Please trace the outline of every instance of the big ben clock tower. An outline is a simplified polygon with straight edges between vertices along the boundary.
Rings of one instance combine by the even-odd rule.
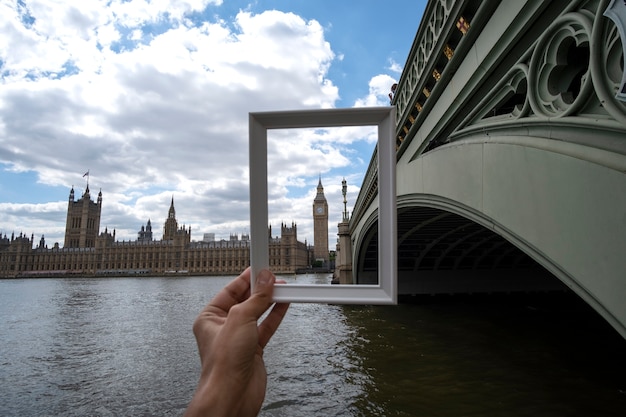
[[[313,205],[314,233],[314,256],[315,260],[323,260],[325,267],[328,263],[329,259],[328,232],[328,205],[324,193],[320,175],[319,182],[317,188],[317,194],[314,200]]]

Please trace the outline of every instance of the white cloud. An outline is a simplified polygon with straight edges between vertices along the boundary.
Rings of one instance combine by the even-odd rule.
[[[390,76],[385,74],[382,74],[375,76],[370,80],[369,87],[369,94],[364,98],[357,100],[355,107],[384,106],[389,105],[389,98],[388,94],[390,93],[391,86],[397,81]]]
[[[402,65],[398,63],[394,60],[393,59],[389,59],[389,67],[388,65],[387,69],[399,75],[402,73],[403,69]]]
[[[65,230],[65,225],[58,219],[64,219],[67,213],[67,202],[53,202],[55,203],[36,204],[0,203],[0,212],[3,218],[0,222],[0,233],[4,238],[5,234],[9,239],[13,232],[17,236],[21,233],[30,238],[37,230],[37,234],[34,237],[37,244],[42,234],[53,237],[61,236],[61,245]],[[11,229],[3,228],[4,225],[19,225],[17,229],[15,227]],[[49,240],[45,240],[50,248],[53,243]],[[23,222],[24,217],[29,219],[27,224]],[[57,237],[54,241],[60,241]]]
[[[183,0],[134,0],[128,1],[116,0],[111,2],[109,7],[119,24],[128,27],[135,27],[147,22],[156,22],[165,19],[173,23],[179,22],[185,19],[186,14],[193,12],[201,12],[210,4],[218,5],[222,4],[222,0],[191,0],[187,1]]]
[[[200,239],[204,231],[223,235],[243,231],[248,220],[247,113],[251,111],[303,108],[333,107],[338,98],[338,90],[326,74],[335,57],[319,23],[287,12],[269,11],[259,14],[240,11],[232,25],[217,18],[194,26],[187,18],[189,12],[203,11],[209,1],[159,1],[148,4],[144,1],[112,2],[110,8],[98,1],[64,2],[28,2],[28,12],[2,4],[0,23],[4,41],[0,40],[0,162],[15,170],[36,171],[42,183],[76,188],[77,198],[83,192],[82,174],[89,168],[91,192],[103,189],[102,227],[116,228],[118,239],[135,239],[137,230],[150,218],[155,231],[160,231],[173,194],[180,224],[193,225],[193,239]],[[48,242],[62,242],[67,193],[58,199],[63,203],[51,203],[43,222],[28,224],[29,232],[50,234]],[[307,150],[326,155],[333,164],[347,164],[339,147],[347,137],[331,141],[322,137]],[[0,212],[34,212],[29,204],[17,209],[2,205]],[[161,30],[150,33],[140,30],[148,22],[161,24]],[[281,159],[284,168],[298,156],[295,150]],[[2,232],[16,221],[0,221]],[[329,168],[316,165],[314,172]]]

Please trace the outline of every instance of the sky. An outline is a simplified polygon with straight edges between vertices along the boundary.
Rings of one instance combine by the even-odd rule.
[[[93,200],[101,190],[103,198],[100,231],[115,230],[117,240],[136,240],[138,231],[150,219],[155,239],[160,239],[172,198],[179,226],[191,228],[191,240],[203,240],[203,233],[214,233],[217,240],[249,232],[248,112],[389,105],[389,89],[400,77],[425,8],[426,0],[362,0],[358,2],[331,0],[104,0],[0,0],[0,217],[0,235],[35,235],[35,246],[43,234],[48,247],[63,243],[69,194],[73,186],[78,200],[88,186]],[[329,207],[329,242],[332,250],[343,211],[342,178],[348,182],[347,209],[351,212],[375,145],[375,129],[365,128],[274,130],[268,136],[268,201],[273,235],[279,235],[280,223],[297,224],[299,241],[313,242],[312,204],[320,178]]]

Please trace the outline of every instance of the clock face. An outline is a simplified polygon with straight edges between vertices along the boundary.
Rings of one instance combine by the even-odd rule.
[[[318,206],[316,209],[316,213],[319,214],[323,214],[324,208],[322,206]]]

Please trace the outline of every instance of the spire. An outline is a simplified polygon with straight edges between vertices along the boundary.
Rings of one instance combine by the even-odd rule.
[[[175,219],[175,215],[174,200],[173,196],[172,195],[171,203],[168,214],[168,218],[173,219]]]
[[[322,201],[326,201],[326,199],[324,195],[324,190],[321,179],[321,174],[319,180],[317,187],[317,194],[314,200],[319,202]]]

